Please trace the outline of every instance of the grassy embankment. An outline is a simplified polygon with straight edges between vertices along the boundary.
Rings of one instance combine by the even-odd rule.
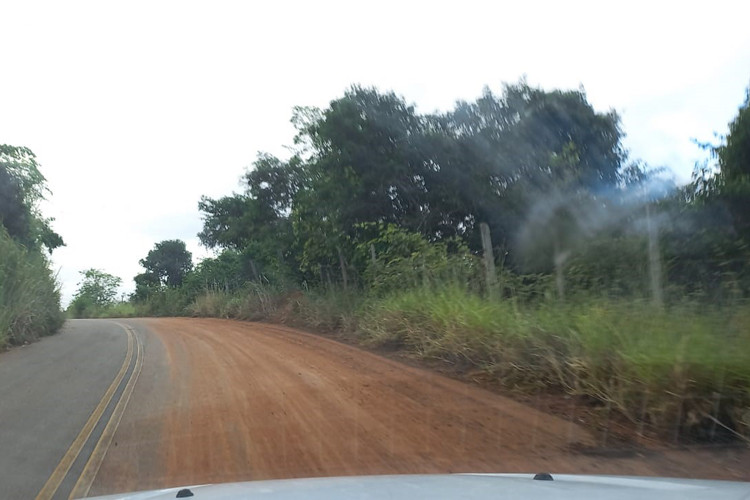
[[[552,392],[584,397],[599,406],[617,411],[635,423],[671,436],[677,424],[683,433],[730,432],[750,436],[750,304],[743,302],[731,306],[709,307],[689,302],[675,303],[663,309],[653,307],[647,300],[579,298],[562,303],[549,298],[532,302],[509,299],[489,299],[455,285],[410,288],[378,297],[339,291],[286,293],[257,285],[236,293],[210,292],[199,296],[181,312],[188,315],[282,322],[321,331],[337,331],[352,334],[364,344],[400,349],[422,359],[444,361],[460,371],[481,371],[509,389],[523,393]]]
[[[30,251],[11,239],[4,230],[0,227],[0,291],[0,349],[10,345],[19,345],[53,333],[63,324],[64,316],[60,309],[60,295],[58,285],[49,267],[49,262],[40,251]]]

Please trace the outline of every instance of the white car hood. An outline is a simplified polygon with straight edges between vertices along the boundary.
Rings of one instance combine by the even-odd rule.
[[[618,500],[623,499],[650,500],[689,499],[750,499],[750,483],[744,482],[614,476],[568,475],[553,474],[553,480],[534,480],[533,474],[449,474],[441,475],[361,476],[257,481],[182,487],[105,496],[97,499],[157,500],[178,498],[178,492],[187,489],[193,496],[185,496],[188,492],[182,491],[181,497],[195,500],[244,499],[292,500],[303,499],[414,500],[422,498],[434,500],[448,499],[497,500],[506,499],[545,500],[592,499]]]

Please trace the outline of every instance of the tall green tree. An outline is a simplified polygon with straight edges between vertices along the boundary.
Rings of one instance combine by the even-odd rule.
[[[272,273],[277,277],[288,276],[292,268],[298,266],[294,245],[294,238],[290,216],[293,204],[305,182],[305,174],[300,158],[296,155],[286,162],[268,154],[260,153],[250,169],[244,176],[245,189],[243,193],[216,199],[203,197],[198,205],[203,217],[203,229],[198,235],[202,244],[209,248],[236,250],[243,269],[249,270],[254,280],[263,275],[268,279]]]
[[[472,208],[473,219],[490,223],[493,235],[499,240],[511,243],[519,236],[519,229],[528,223],[528,218],[539,211],[538,204],[548,204],[550,199],[568,198],[575,199],[583,193],[595,193],[614,189],[620,182],[626,154],[621,145],[622,136],[617,113],[598,113],[588,102],[583,91],[544,91],[522,82],[504,86],[502,95],[498,96],[488,89],[473,103],[459,102],[454,110],[442,118],[443,125],[454,138],[464,156],[455,158],[455,175]],[[550,224],[555,224],[555,217],[549,219]]]
[[[139,260],[140,265],[144,267],[151,276],[157,277],[162,284],[171,287],[176,287],[181,285],[186,275],[192,268],[192,254],[186,248],[185,243],[181,240],[166,240],[156,244],[144,259]]]
[[[736,228],[746,241],[750,242],[750,88],[748,88],[745,100],[739,110],[737,115],[729,125],[729,131],[724,143],[717,147],[715,151],[719,168],[718,180],[720,195],[726,202],[733,217]]]
[[[49,191],[44,177],[41,173],[34,153],[29,148],[12,146],[3,144],[0,148],[0,222],[6,229],[11,237],[27,247],[46,247],[50,252],[64,243],[60,235],[51,229],[52,219],[43,217],[38,207],[39,203]]]
[[[69,307],[75,317],[80,318],[95,315],[97,311],[108,306],[112,305],[115,301],[121,282],[120,278],[97,269],[92,268],[81,272],[82,279],[78,284],[78,288]]]
[[[135,290],[133,293],[131,298],[136,301],[141,301],[147,299],[155,291],[161,288],[161,280],[156,274],[147,271],[139,274],[134,277],[133,280],[135,284]]]
[[[258,261],[275,253],[310,274],[324,268],[339,268],[343,279],[353,255],[361,224],[392,224],[423,235],[430,241],[442,241],[461,236],[475,253],[481,250],[478,222],[489,222],[495,243],[512,249],[529,218],[540,211],[537,205],[553,199],[573,200],[615,188],[623,182],[622,171],[626,155],[621,146],[621,133],[616,112],[599,113],[589,104],[583,91],[543,91],[522,82],[505,86],[499,97],[487,89],[475,103],[458,102],[453,112],[422,116],[398,94],[354,86],[324,109],[296,107],[292,122],[297,128],[294,156],[286,162],[262,153],[245,176],[246,192],[218,199],[203,198],[198,206],[204,215],[204,228],[199,235],[204,246],[250,251]],[[547,227],[556,226],[563,215],[546,218]]]

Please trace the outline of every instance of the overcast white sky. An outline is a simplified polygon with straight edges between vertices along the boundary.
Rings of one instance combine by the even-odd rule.
[[[294,132],[289,122],[293,105],[326,105],[354,82],[397,91],[424,112],[450,108],[457,99],[474,99],[486,84],[496,90],[526,73],[529,83],[547,88],[585,88],[590,101],[599,110],[615,109],[621,114],[631,156],[673,169],[680,181],[688,179],[694,163],[704,155],[689,139],[711,140],[714,132],[724,133],[750,85],[750,2],[590,2],[478,1],[442,2],[376,1],[228,2],[220,1],[34,2],[0,2],[0,143],[31,147],[38,157],[53,194],[43,208],[68,245],[52,255],[67,302],[75,290],[79,271],[93,266],[122,277],[126,293],[133,289],[132,277],[141,271],[138,262],[158,240],[182,238],[197,257],[207,255],[195,236],[202,226],[196,203],[202,194],[217,197],[239,190],[238,179],[260,149],[283,156]]]

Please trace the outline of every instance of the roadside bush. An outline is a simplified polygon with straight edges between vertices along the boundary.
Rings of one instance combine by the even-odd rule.
[[[438,289],[425,288],[394,293],[376,301],[364,309],[358,325],[365,342],[405,348],[422,358],[443,360],[463,368],[480,368],[503,382],[504,386],[525,392],[562,390],[569,394],[584,396],[616,409],[634,422],[644,422],[662,430],[678,425],[686,434],[700,432],[717,420],[732,431],[748,433],[746,415],[750,400],[750,305],[730,309],[698,309],[692,304],[682,304],[666,310],[656,310],[647,303],[633,300],[589,299],[566,304],[551,301],[534,305],[518,305],[512,300],[488,300],[456,287]]]
[[[291,297],[293,312],[291,316],[291,321],[314,330],[327,332],[340,331],[352,332],[356,330],[357,321],[359,309],[364,301],[364,297],[362,293],[355,291],[346,291],[336,286],[329,289],[301,292]]]
[[[179,288],[163,287],[152,291],[146,299],[134,302],[137,317],[138,316],[154,316],[158,317],[177,316],[183,316],[189,314],[188,307],[192,301],[189,295]]]
[[[235,291],[207,290],[195,298],[186,308],[187,314],[199,317],[217,317],[255,321],[272,318],[283,300],[284,292],[284,287],[279,285],[249,283],[243,288]]]
[[[97,306],[81,298],[72,301],[67,311],[69,316],[75,318],[125,318],[136,317],[138,313],[135,305],[129,302],[118,302],[104,306]]]
[[[4,228],[0,227],[0,302],[0,349],[7,344],[16,345],[54,333],[63,323],[64,317],[60,307],[60,294],[58,284],[49,267],[49,262],[41,252],[28,250],[10,238]]]

